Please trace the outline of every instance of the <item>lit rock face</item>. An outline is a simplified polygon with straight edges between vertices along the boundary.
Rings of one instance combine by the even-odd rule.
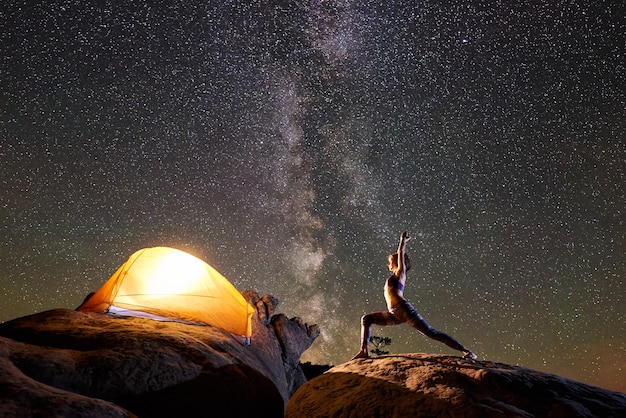
[[[273,314],[278,301],[270,296],[259,297],[255,292],[247,291],[243,294],[258,312],[254,317],[252,343],[248,347],[231,335],[213,327],[154,321],[149,319],[113,317],[105,314],[83,313],[65,309],[52,310],[0,324],[0,416],[61,416],[65,417],[186,416],[234,417],[256,415],[282,417],[288,397],[306,380],[299,366],[299,357],[312,343],[319,334],[318,326],[308,326],[298,319],[287,319],[283,314]]]
[[[626,395],[602,389],[553,375],[515,366],[484,361],[467,361],[457,357],[414,353],[355,360],[335,367],[305,384],[293,395],[286,409],[286,418],[329,417],[457,417],[486,418],[495,417],[548,417],[552,418],[593,417],[626,417]]]

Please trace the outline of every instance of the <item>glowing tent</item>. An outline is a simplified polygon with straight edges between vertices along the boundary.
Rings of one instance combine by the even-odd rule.
[[[117,308],[123,311],[131,311],[180,320],[204,323],[247,338],[251,336],[251,317],[254,311],[241,294],[226,278],[205,262],[187,253],[176,249],[164,247],[141,249],[133,254],[113,275],[105,284],[77,309],[84,312],[105,312]]]

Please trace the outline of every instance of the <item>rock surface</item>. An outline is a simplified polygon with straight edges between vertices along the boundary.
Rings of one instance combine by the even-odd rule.
[[[306,380],[299,364],[299,357],[312,343],[319,334],[318,326],[308,326],[297,318],[289,319],[283,315],[274,313],[278,301],[270,296],[259,297],[254,291],[242,292],[258,313],[254,316],[252,342],[248,347],[233,336],[214,327],[193,325],[131,317],[124,318],[94,313],[85,313],[64,309],[57,309],[13,320],[0,325],[0,417],[55,416],[72,417],[177,416],[237,417],[254,415],[282,417],[286,403],[292,393]]]
[[[402,354],[355,360],[335,367],[305,384],[293,395],[286,409],[286,418],[327,417],[469,417],[473,418],[508,417],[568,417],[626,417],[626,394],[606,390],[553,375],[515,366],[484,361],[470,361],[446,355]]]

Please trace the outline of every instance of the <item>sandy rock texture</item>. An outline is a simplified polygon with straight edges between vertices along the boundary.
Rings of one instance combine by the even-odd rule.
[[[278,302],[273,296],[261,296],[248,290],[244,295],[258,312],[254,317],[252,343],[246,346],[233,336],[214,327],[155,321],[150,319],[114,317],[106,314],[84,313],[66,309],[51,310],[0,324],[0,417],[20,416],[107,417],[140,416],[233,417],[257,415],[282,418],[288,397],[306,380],[299,365],[299,355],[310,346],[319,334],[318,327],[307,325],[298,318],[290,319],[274,312]]]
[[[606,390],[557,376],[521,367],[485,361],[471,361],[452,356],[413,353],[354,360],[335,367],[305,384],[293,395],[286,409],[286,418],[329,417],[339,418],[344,417],[421,417],[492,418],[517,417],[521,418],[544,417],[554,418],[595,417],[611,418],[626,417],[626,394]]]

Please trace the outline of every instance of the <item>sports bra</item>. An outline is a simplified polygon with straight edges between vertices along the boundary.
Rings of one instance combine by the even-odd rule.
[[[394,275],[390,275],[387,279],[385,285],[385,287],[391,288],[395,288],[402,292],[403,292],[404,288],[404,286]]]

